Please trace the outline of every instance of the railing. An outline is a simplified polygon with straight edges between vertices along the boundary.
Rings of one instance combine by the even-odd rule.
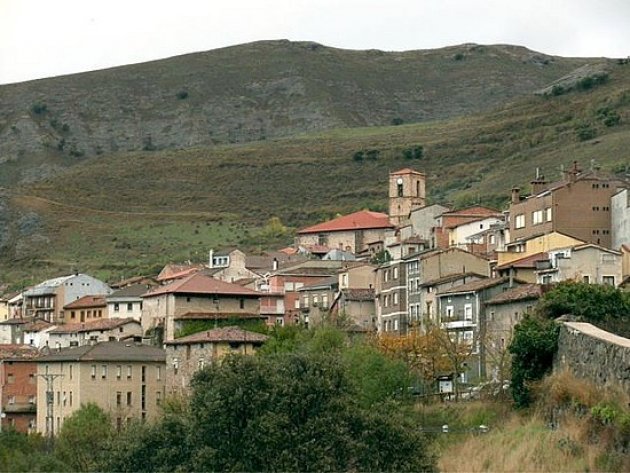
[[[22,402],[18,403],[5,404],[3,407],[3,411],[7,413],[36,413],[36,404],[28,402]]]

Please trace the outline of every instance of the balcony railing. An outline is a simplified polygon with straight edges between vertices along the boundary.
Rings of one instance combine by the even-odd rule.
[[[3,411],[7,413],[36,413],[36,404],[28,402],[22,402],[18,403],[5,404],[3,407]]]

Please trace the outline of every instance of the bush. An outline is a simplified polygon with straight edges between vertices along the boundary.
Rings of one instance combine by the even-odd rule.
[[[398,117],[392,119],[391,124],[394,126],[398,126],[403,124],[404,122],[404,120]]]
[[[580,141],[584,141],[592,139],[597,135],[596,130],[592,128],[589,124],[583,124],[575,127],[576,134]]]
[[[419,145],[414,147],[404,149],[403,152],[403,157],[406,159],[410,160],[414,159],[418,160],[423,158],[424,153],[424,149],[423,146]]]
[[[512,377],[511,384],[513,399],[518,407],[527,407],[532,402],[531,389],[531,383],[540,380],[552,370],[553,357],[557,349],[559,326],[553,321],[537,316],[526,315],[522,322],[516,325],[511,343],[508,350],[512,355]]]
[[[184,90],[180,90],[176,95],[176,96],[179,100],[183,100],[187,98],[188,98],[189,94],[188,91]]]
[[[43,115],[47,113],[48,112],[47,105],[44,103],[36,103],[32,105],[31,110],[34,114],[39,115]]]
[[[454,60],[456,61],[460,61],[464,59],[464,54],[460,52],[457,52],[453,57]]]
[[[365,156],[364,151],[361,150],[356,152],[353,155],[353,160],[357,162],[361,162],[364,160]]]

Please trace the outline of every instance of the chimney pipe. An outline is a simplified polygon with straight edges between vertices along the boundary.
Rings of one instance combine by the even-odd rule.
[[[273,265],[272,267],[274,271],[278,269],[278,262],[277,258],[274,257],[273,260]]]
[[[520,201],[520,188],[516,187],[513,187],[511,191],[511,203],[514,204],[518,204]]]

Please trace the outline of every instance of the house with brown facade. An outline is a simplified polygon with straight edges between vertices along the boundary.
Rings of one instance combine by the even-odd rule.
[[[244,330],[235,326],[230,326],[207,330],[166,342],[165,346],[166,354],[166,390],[168,394],[184,394],[188,392],[193,374],[205,366],[219,361],[229,354],[240,354],[244,355],[253,354],[261,347],[269,337],[260,333]]]
[[[105,318],[108,318],[106,296],[104,295],[86,295],[64,306],[64,322],[71,324],[82,323]]]
[[[65,420],[83,405],[90,403],[95,403],[109,414],[115,426],[120,429],[131,419],[154,421],[160,413],[160,406],[165,396],[165,351],[161,348],[128,341],[120,342],[113,341],[55,350],[37,360],[37,432],[44,434],[50,431],[54,436],[59,432]],[[52,417],[47,416],[47,399],[51,401]],[[45,379],[48,374],[52,379],[49,386]],[[48,387],[52,389],[47,397]]]
[[[236,319],[261,320],[260,309],[260,293],[236,284],[225,282],[200,273],[194,273],[187,277],[175,281],[170,284],[153,289],[143,295],[142,328],[145,333],[149,330],[158,328],[164,331],[164,341],[170,341],[175,339],[177,330],[194,321],[214,321]]]
[[[35,431],[37,391],[36,362],[39,352],[35,348],[23,345],[0,345],[0,413],[0,431],[12,428],[19,432],[28,433]]]
[[[600,175],[598,171],[582,171],[575,161],[573,167],[565,173],[563,180],[556,182],[547,182],[540,176],[532,182],[532,195],[523,199],[518,188],[513,188],[509,216],[509,228],[511,241],[527,239],[537,235],[559,232],[583,241],[600,245],[608,248],[612,246],[611,198],[626,186],[620,179]]]

